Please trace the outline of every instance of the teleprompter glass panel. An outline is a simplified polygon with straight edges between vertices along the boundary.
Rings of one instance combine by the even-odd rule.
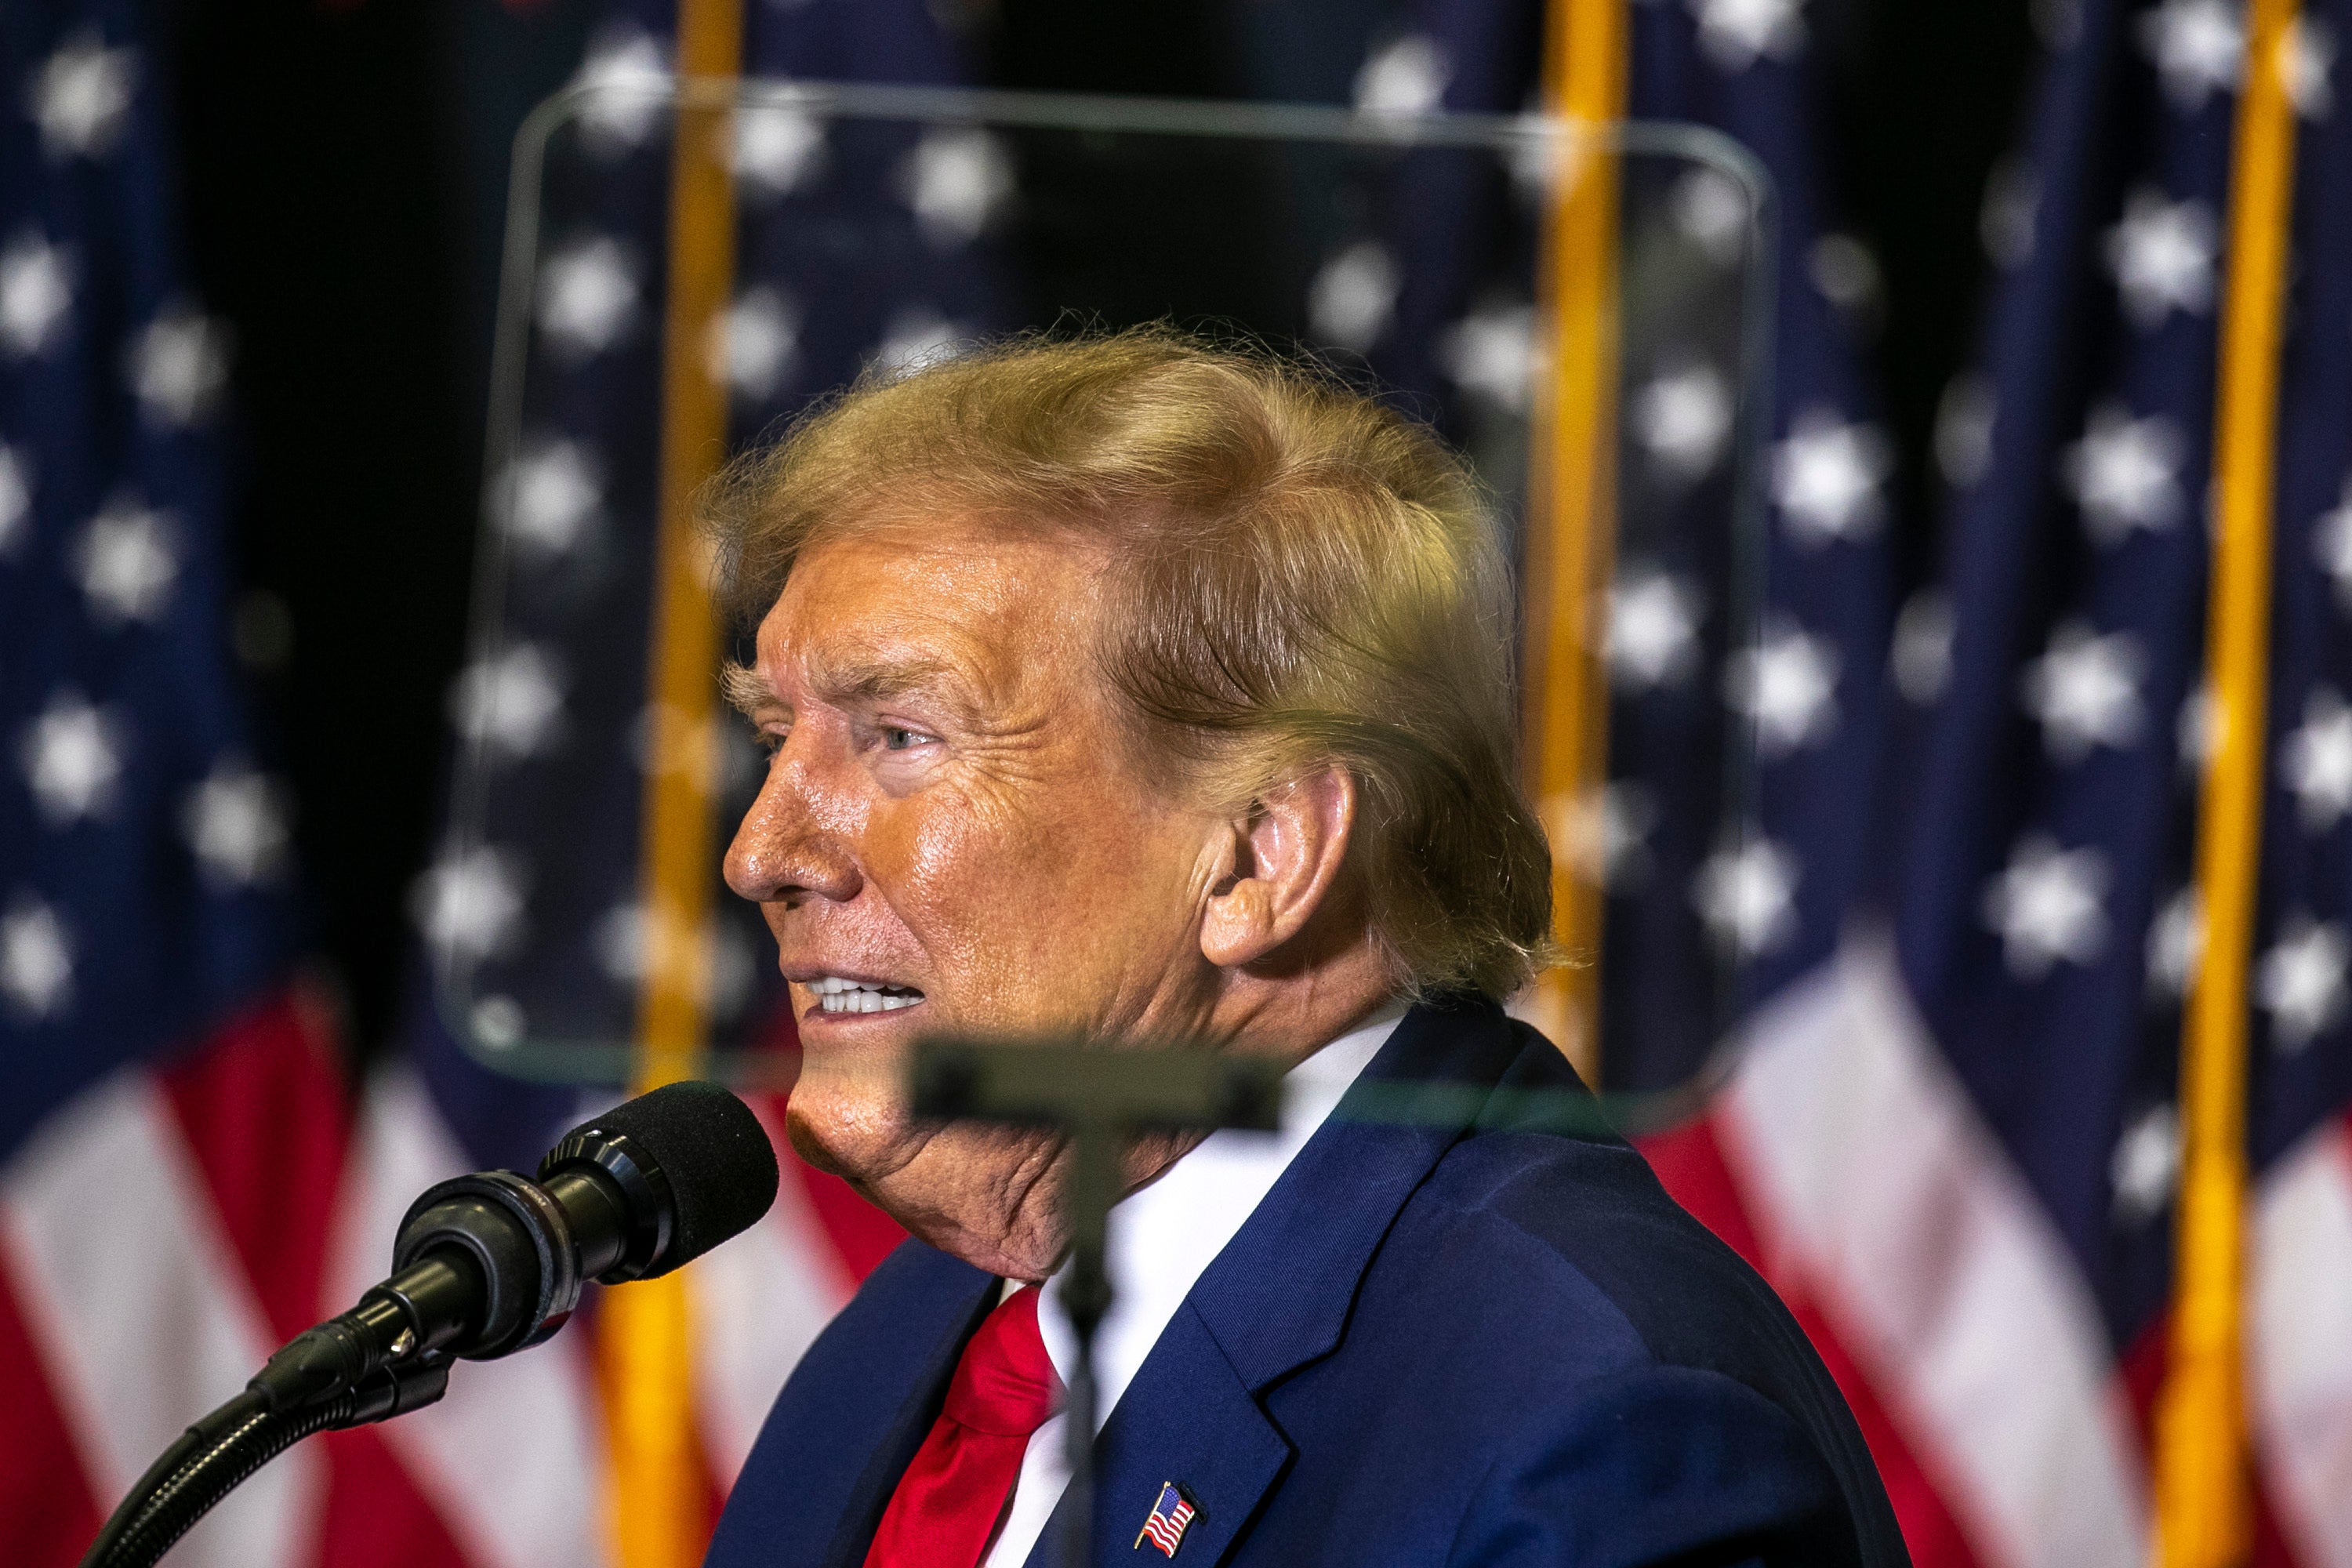
[[[760,915],[719,883],[719,856],[762,777],[762,755],[719,694],[719,663],[747,645],[712,609],[689,497],[716,464],[861,375],[923,363],[1012,332],[1066,333],[1160,321],[1311,358],[1433,427],[1475,468],[1519,580],[1527,772],[1556,851],[1561,941],[1575,961],[1518,1004],[1632,1113],[1704,1078],[1730,1005],[1727,952],[1699,887],[1745,820],[1749,739],[1723,683],[1756,601],[1756,419],[1767,352],[1769,193],[1737,146],[1699,129],[783,83],[654,82],[575,88],[535,113],[517,148],[473,658],[455,696],[463,742],[449,838],[423,902],[441,1022],[485,1062],[522,1076],[620,1083],[654,1050],[714,1076],[789,1076],[793,1026]]]

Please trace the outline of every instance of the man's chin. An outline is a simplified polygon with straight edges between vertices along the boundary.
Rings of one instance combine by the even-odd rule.
[[[787,1105],[786,1132],[793,1148],[803,1161],[818,1170],[843,1178],[871,1198],[865,1177],[880,1164],[873,1130],[861,1126],[847,1130],[834,1117],[813,1114],[803,1109],[801,1095],[795,1093]]]

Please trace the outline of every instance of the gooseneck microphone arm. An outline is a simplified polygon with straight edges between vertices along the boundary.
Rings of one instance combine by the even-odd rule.
[[[191,1426],[131,1489],[82,1560],[81,1568],[148,1568],[229,1491],[291,1444],[316,1432],[378,1422],[437,1401],[446,1391],[452,1359],[494,1359],[545,1341],[567,1321],[586,1282],[617,1283],[665,1274],[756,1222],[773,1202],[779,1173],[765,1131],[747,1107],[718,1085],[685,1081],[630,1101],[568,1133],[541,1163],[536,1181],[502,1170],[459,1177],[431,1188],[410,1207],[394,1245],[394,1274],[366,1292],[354,1308],[302,1333],[273,1355],[243,1392]]]

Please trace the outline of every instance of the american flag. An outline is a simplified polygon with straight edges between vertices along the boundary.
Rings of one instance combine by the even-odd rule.
[[[174,189],[141,6],[13,5],[0,20],[0,1557],[35,1565],[74,1562],[116,1497],[193,1415],[242,1384],[268,1347],[317,1317],[319,1274],[331,1245],[347,1111],[322,1006],[298,979],[284,791],[261,767],[229,658],[223,531],[226,336],[188,291],[177,248]],[[235,1500],[182,1549],[185,1562],[292,1562],[313,1521],[347,1524],[350,1481],[382,1461],[380,1445],[368,1441],[307,1454]],[[396,1500],[378,1516],[390,1535],[406,1522]]]
[[[151,9],[121,0],[50,0],[0,9],[0,1561],[42,1568],[75,1563],[108,1510],[187,1423],[239,1388],[274,1345],[349,1303],[387,1268],[391,1234],[412,1195],[445,1174],[494,1163],[525,1168],[582,1106],[580,1091],[529,1086],[472,1065],[422,1009],[407,1051],[366,1086],[347,1083],[328,993],[307,979],[287,795],[256,742],[232,658],[226,527],[234,502],[228,340],[187,283]],[[448,1401],[416,1419],[304,1443],[252,1479],[173,1552],[174,1563],[553,1568],[609,1560],[599,1502],[604,1417],[583,1335],[523,1358],[464,1369]],[[698,1281],[698,1437],[716,1502],[796,1353],[895,1239],[896,1230],[835,1183],[806,1175]],[[824,2],[754,24],[753,68],[855,76],[949,61],[945,42],[921,9]],[[593,521],[596,476],[543,472],[531,519],[547,528]],[[583,68],[592,77],[664,68],[658,34],[616,24]],[[451,696],[461,731],[510,708],[473,671]],[[446,879],[427,878],[416,902],[430,917]]]
[[[1935,578],[1899,604],[1887,540],[1891,445],[1874,423],[1848,312],[1870,299],[1871,258],[1824,210],[1812,19],[1799,0],[1688,0],[1631,5],[1629,114],[1719,125],[1764,160],[1782,198],[1775,385],[1764,477],[1772,515],[1761,635],[1718,691],[1758,721],[1756,824],[1734,858],[1693,863],[1653,853],[1637,882],[1612,885],[1603,963],[1612,994],[1664,995],[1622,922],[1699,914],[1740,954],[1738,1058],[1703,1121],[1645,1145],[1675,1194],[1755,1262],[1794,1308],[1856,1408],[1919,1563],[2138,1563],[2150,1556],[2155,1500],[2148,1412],[2163,1378],[2172,1306],[2182,1001],[2206,941],[2189,861],[2213,710],[2204,687],[2209,515],[2225,229],[2249,18],[2231,0],[2088,0],[2037,7],[2038,86],[2022,139],[1986,190],[1980,231],[1996,273],[1979,361],[1948,390],[1934,445],[1947,500]],[[2310,4],[2281,47],[2296,140],[2286,334],[2281,363],[2259,907],[2252,931],[2247,1382],[2260,1492],[2252,1550],[2258,1562],[2352,1563],[2344,1465],[2352,1449],[2352,1029],[2347,1029],[2347,813],[2352,813],[2352,726],[2344,616],[2352,612],[2352,129],[2340,104],[2344,6]],[[1449,108],[1514,109],[1533,88],[1524,47],[1537,5],[1428,5],[1416,32],[1389,47],[1437,80]],[[1666,456],[1640,439],[1654,395],[1629,363],[1622,460],[1634,475]],[[1611,1083],[1651,1080],[1640,1030],[1608,1040]],[[1665,693],[1620,679],[1618,725]],[[1704,605],[1703,592],[1627,598],[1617,605]]]
[[[1163,1488],[1135,1542],[1138,1549],[1147,1538],[1167,1556],[1172,1558],[1181,1543],[1183,1533],[1196,1511],[1173,1483],[1163,1483]]]
[[[2203,716],[2204,531],[2228,168],[2246,23],[2230,0],[2075,0],[2041,6],[2041,86],[2023,139],[1986,192],[1982,235],[1999,270],[1980,363],[1950,391],[1936,448],[1950,492],[1937,582],[1898,605],[1883,434],[1847,317],[1869,305],[1871,258],[1824,209],[1811,19],[1802,0],[1660,0],[1630,6],[1629,113],[1719,126],[1769,167],[1780,197],[1775,363],[1762,474],[1770,507],[1766,614],[1744,653],[1721,647],[1722,584],[1672,563],[1617,584],[1615,615],[1654,656],[1612,668],[1628,738],[1678,702],[1732,702],[1760,735],[1753,830],[1729,852],[1620,796],[1604,982],[1656,1026],[1610,1038],[1603,1071],[1624,1085],[1679,1077],[1715,1020],[1672,956],[1717,941],[1738,955],[1742,1057],[1704,1120],[1646,1147],[1676,1194],[1756,1262],[1793,1306],[1855,1406],[1921,1564],[2145,1562],[2152,1526],[2145,1410],[2162,1372],[2179,1143],[2179,996],[2200,948],[2188,869]],[[66,1563],[145,1458],[289,1334],[373,1279],[407,1196],[450,1170],[529,1163],[580,1098],[493,1074],[456,1047],[419,987],[409,1052],[346,1113],[328,1028],[297,981],[281,796],[247,739],[224,649],[222,342],[175,274],[169,163],[131,6],[49,4],[0,13],[0,1556]],[[2269,1562],[2352,1563],[2352,1153],[2346,816],[2352,811],[2352,689],[2339,618],[2352,610],[2352,178],[2336,47],[2351,17],[2312,3],[2291,45],[2298,126],[2294,289],[2282,376],[2265,844],[2255,972],[2251,1384]],[[462,1369],[445,1406],[289,1454],[181,1549],[185,1562],[528,1564],[600,1561],[598,1397],[577,1336],[509,1363]],[[644,414],[621,357],[644,348],[658,285],[619,209],[610,232],[567,235],[563,324],[587,346],[527,435],[506,530],[560,567],[631,503],[623,426]],[[706,1260],[697,1367],[699,1433],[716,1493],[793,1357],[887,1239],[842,1191],[808,1178],[758,1233]],[[1336,236],[1297,313],[1317,341],[1345,344],[1432,301],[1419,369],[1370,357],[1447,418],[1526,377],[1529,302],[1474,285],[1526,238],[1447,224]],[[724,358],[751,425],[878,351],[902,353],[988,320],[972,267],[944,243],[927,278],[833,314],[813,272],[730,310]],[[1353,80],[1363,108],[1519,110],[1535,92],[1538,0],[1418,0],[1373,34]],[[923,5],[818,0],[750,11],[747,72],[952,80],[955,55]],[[464,739],[511,741],[517,779],[594,733],[579,672],[490,648],[452,697]],[[1704,358],[1627,361],[1622,470],[1726,461]],[[915,233],[951,241],[987,153],[941,142],[931,184],[883,182],[857,199],[905,202]],[[666,69],[667,8],[624,6],[583,73],[605,80]],[[421,916],[508,907],[446,895],[562,866],[445,862],[419,892]],[[801,126],[776,121],[745,167],[786,191],[827,167]],[[1703,183],[1684,195],[1693,234],[1721,225]]]

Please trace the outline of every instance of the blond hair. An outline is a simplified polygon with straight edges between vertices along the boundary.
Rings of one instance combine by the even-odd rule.
[[[1154,327],[1063,342],[1024,337],[899,374],[874,374],[730,465],[707,493],[724,592],[739,616],[763,615],[803,551],[918,501],[952,506],[1009,531],[1063,531],[1105,549],[1115,605],[1097,658],[1147,762],[1203,805],[1240,809],[1304,771],[1337,764],[1356,779],[1361,801],[1349,860],[1401,983],[1424,994],[1468,987],[1499,997],[1517,988],[1549,953],[1550,869],[1547,841],[1516,781],[1508,577],[1477,484],[1434,434],[1309,366]]]

